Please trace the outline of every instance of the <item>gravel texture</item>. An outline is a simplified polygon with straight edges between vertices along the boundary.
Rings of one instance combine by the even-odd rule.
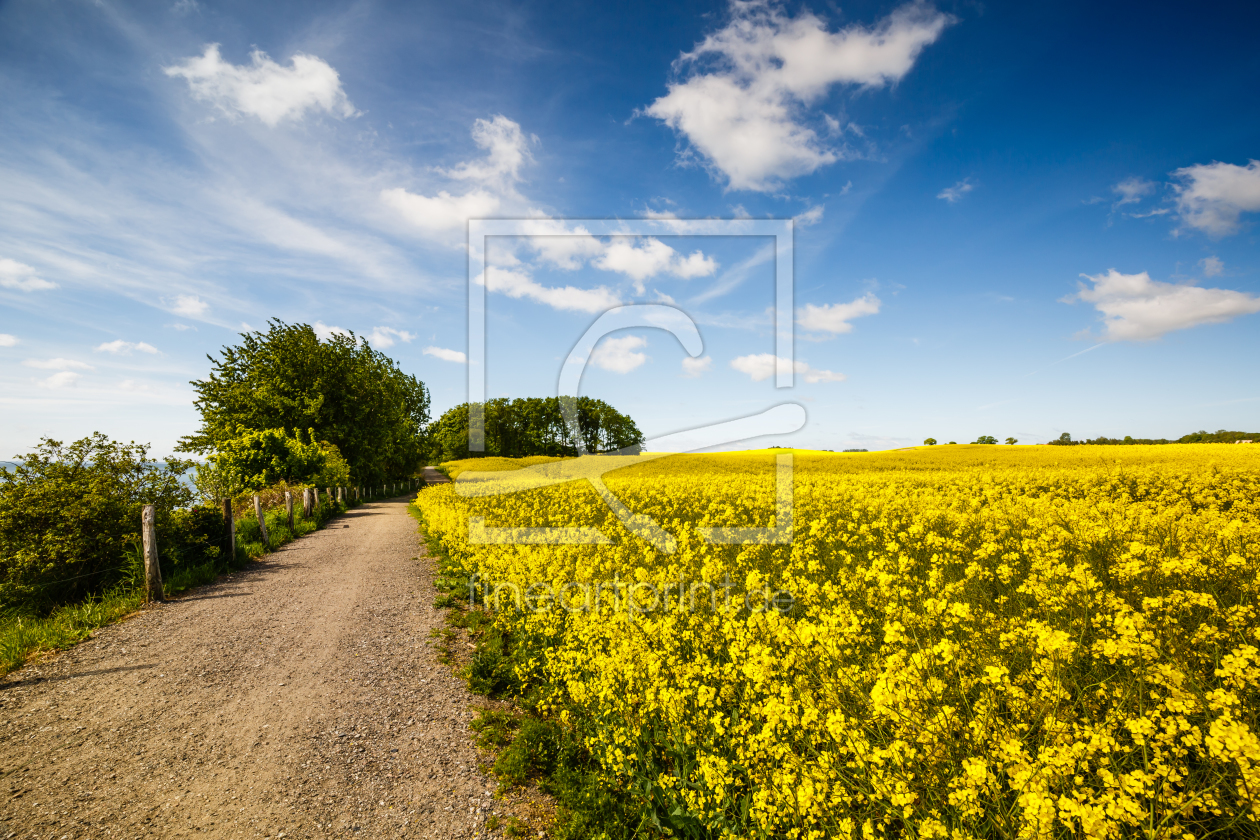
[[[487,817],[522,810],[492,796],[497,784],[482,773],[469,730],[474,699],[450,668],[439,663],[431,631],[442,625],[442,613],[434,607],[433,571],[403,498],[367,504],[227,578],[102,630],[71,651],[0,679],[0,838],[261,837],[484,837]]]

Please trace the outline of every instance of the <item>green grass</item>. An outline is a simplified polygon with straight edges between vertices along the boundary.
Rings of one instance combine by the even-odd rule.
[[[94,630],[122,619],[140,609],[145,601],[141,560],[138,553],[131,553],[123,559],[129,578],[104,594],[57,608],[45,615],[15,610],[0,613],[0,678],[41,654],[66,649],[91,636]],[[219,575],[242,568],[268,553],[262,542],[257,519],[251,518],[237,520],[236,546],[237,558],[234,566],[225,555],[196,565],[180,565],[163,581],[165,594],[169,597],[215,581]],[[331,518],[344,511],[347,507],[331,504],[322,504],[311,519],[304,519],[295,511],[294,529],[290,532],[284,510],[273,510],[264,512],[273,549],[318,529]]]

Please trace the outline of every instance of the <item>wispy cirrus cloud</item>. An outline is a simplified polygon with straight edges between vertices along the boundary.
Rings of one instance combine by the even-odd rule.
[[[969,179],[963,179],[952,186],[943,189],[935,196],[951,204],[958,202],[965,194],[971,191],[975,188]]]
[[[63,358],[55,358],[46,360],[36,359],[27,359],[23,361],[24,366],[40,369],[59,370],[95,370],[93,366],[85,362]]]

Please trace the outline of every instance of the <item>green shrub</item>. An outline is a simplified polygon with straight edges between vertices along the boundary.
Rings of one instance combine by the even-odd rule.
[[[48,611],[57,606],[104,592],[125,578],[124,550],[139,543],[141,506],[155,504],[160,548],[167,537],[166,561],[174,568],[199,545],[208,544],[194,535],[198,517],[187,511],[179,511],[191,502],[191,492],[181,479],[191,463],[177,460],[160,463],[148,459],[147,445],[113,441],[99,433],[69,444],[46,438],[10,472],[0,473],[0,608]]]

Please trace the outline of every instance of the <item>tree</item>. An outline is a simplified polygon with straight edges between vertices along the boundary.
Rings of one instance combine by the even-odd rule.
[[[238,428],[256,432],[279,429],[312,429],[315,439],[333,444],[348,463],[351,481],[371,483],[411,473],[424,457],[424,430],[429,418],[430,395],[422,382],[403,372],[388,358],[351,333],[333,335],[322,342],[311,326],[271,320],[267,330],[242,334],[239,346],[224,347],[219,358],[209,357],[213,367],[207,379],[191,382],[198,395],[194,402],[201,415],[201,429],[180,441],[181,452],[215,453],[238,436]]]
[[[173,515],[192,501],[192,492],[182,478],[192,463],[173,459],[163,464],[149,459],[147,445],[112,441],[105,434],[97,433],[69,444],[47,438],[10,470],[0,473],[0,606],[40,606],[69,601],[88,593],[99,592],[122,579],[125,548],[136,540],[140,530],[142,505],[155,505],[160,546],[166,551]]]
[[[929,438],[925,439],[923,443],[927,446],[934,446],[938,444],[935,438]]]
[[[559,398],[493,399],[483,405],[486,456],[523,457],[533,455],[572,456],[578,453],[577,440],[565,422]],[[618,412],[603,401],[580,396],[576,401],[578,435],[587,452],[604,452],[640,448],[643,436],[632,419]],[[468,457],[469,404],[464,403],[447,410],[428,430],[438,459],[455,460]]]
[[[226,497],[231,497],[243,492],[260,490],[282,481],[288,484],[300,484],[312,481],[326,468],[329,459],[324,449],[314,441],[314,430],[308,430],[310,442],[303,442],[297,432],[290,436],[282,429],[268,429],[254,432],[238,427],[238,435],[221,443],[217,452],[209,457],[213,470],[220,474]]]
[[[997,440],[994,436],[982,435],[977,438],[973,443],[978,444],[997,444]]]
[[[1017,439],[1013,437],[1007,437],[1004,442],[1008,445],[1014,445],[1018,443]]]

